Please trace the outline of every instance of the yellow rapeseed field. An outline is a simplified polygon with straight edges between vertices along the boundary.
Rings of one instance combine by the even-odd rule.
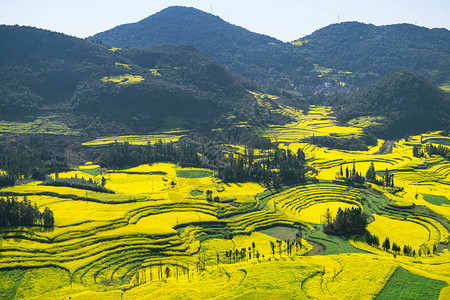
[[[386,238],[389,238],[391,242],[396,242],[401,247],[408,245],[418,250],[420,246],[428,242],[430,238],[430,234],[427,228],[421,224],[404,219],[374,214],[375,220],[373,223],[369,224],[367,228],[370,233],[378,237],[380,241],[380,245]]]
[[[109,76],[101,78],[101,81],[106,82],[113,82],[119,84],[135,84],[145,80],[144,79],[142,76],[138,75],[124,74],[125,75]]]

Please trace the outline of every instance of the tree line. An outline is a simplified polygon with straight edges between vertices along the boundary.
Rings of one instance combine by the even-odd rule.
[[[305,155],[300,148],[296,154],[289,150],[275,148],[262,158],[256,157],[254,149],[245,147],[244,154],[232,153],[223,156],[223,148],[214,147],[215,151],[209,151],[207,147],[198,145],[185,141],[181,141],[177,143],[163,143],[160,141],[154,144],[149,144],[144,146],[132,145],[128,143],[115,143],[110,145],[106,150],[102,152],[99,159],[102,166],[110,168],[125,168],[137,166],[143,164],[149,164],[157,162],[173,162],[181,165],[195,167],[206,167],[216,170],[216,176],[226,182],[245,182],[249,181],[258,182],[270,188],[278,188],[284,185],[306,182],[306,178],[305,174],[307,169]]]
[[[417,251],[408,245],[404,245],[403,248],[395,242],[391,241],[387,236],[381,245],[378,237],[374,235],[367,231],[365,235],[365,239],[368,244],[376,248],[380,247],[385,251],[393,251],[394,255],[403,253],[403,255],[413,257],[425,255],[431,255],[431,253],[436,253],[437,249],[437,245],[433,245],[432,251],[428,246],[422,245]]]
[[[141,145],[132,145],[127,142],[121,143],[112,143],[106,150],[102,152],[99,159],[102,166],[114,169],[122,169],[137,166],[143,164],[150,164],[158,162],[174,162],[195,167],[200,166],[200,160],[197,149],[193,144],[185,142],[171,143],[163,143],[161,140],[153,144]]]
[[[49,228],[54,226],[54,220],[53,213],[50,209],[46,207],[42,213],[36,205],[37,204],[32,205],[25,195],[23,199],[24,200],[20,201],[16,197],[12,197],[0,198],[0,227],[25,226],[41,226]]]
[[[438,155],[444,158],[445,159],[450,161],[450,148],[442,145],[436,146],[432,144],[428,144],[424,146],[415,145],[413,148],[413,156],[416,157],[424,157],[426,153],[430,156],[434,155]]]
[[[5,175],[0,175],[0,187],[7,187],[14,186],[15,184],[15,180],[14,176],[9,175],[7,174],[3,174]]]
[[[246,148],[243,155],[238,153],[228,155],[225,159],[224,163],[217,171],[217,176],[225,182],[245,182],[249,181],[258,182],[270,188],[279,188],[283,185],[301,183],[306,181],[306,164],[305,155],[300,148],[295,155],[292,151],[277,148],[272,151],[269,151],[267,157],[263,159],[257,160],[254,154],[254,150],[250,148]]]
[[[22,177],[28,179],[45,180],[46,175],[52,172],[59,172],[68,171],[69,167],[66,159],[64,155],[47,150],[39,150],[19,154],[15,153],[11,153],[7,154],[0,151],[0,169],[6,170],[7,174],[16,178]]]
[[[88,190],[105,193],[116,193],[111,190],[104,187],[105,179],[102,180],[102,184],[98,184],[90,178],[86,180],[82,178],[55,178],[47,177],[45,181],[40,185],[53,186],[60,186]]]

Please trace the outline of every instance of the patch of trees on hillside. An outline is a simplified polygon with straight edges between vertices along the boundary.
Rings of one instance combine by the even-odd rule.
[[[362,136],[357,138],[353,137],[349,138],[342,138],[330,136],[314,136],[303,139],[302,142],[304,142],[316,145],[333,149],[347,150],[354,151],[367,151],[369,146],[373,146],[377,145],[377,138],[372,134],[366,131]]]
[[[20,153],[22,154],[1,152],[0,148],[0,169],[6,170],[8,175],[12,176],[15,178],[23,177],[27,179],[44,180],[46,175],[52,172],[59,172],[68,171],[69,169],[67,161],[63,154],[62,154],[48,150],[40,150]]]
[[[270,188],[279,188],[283,185],[298,184],[306,181],[306,166],[305,155],[300,148],[296,155],[292,151],[277,148],[272,151],[269,151],[267,157],[257,160],[254,154],[254,149],[245,149],[245,152],[243,155],[237,153],[228,155],[224,162],[224,165],[218,168],[217,176],[225,182],[245,182],[249,181],[258,182]]]
[[[16,197],[12,197],[0,198],[0,227],[21,226],[33,226],[54,227],[54,218],[53,213],[50,209],[46,207],[42,213],[36,205],[37,204],[32,205],[30,201],[25,196],[21,202]]]
[[[55,186],[59,186],[75,188],[79,189],[88,190],[105,193],[116,193],[109,189],[105,188],[103,184],[98,184],[91,179],[87,180],[80,178],[55,178],[47,177],[45,181],[40,185]]]
[[[142,146],[140,145],[131,145],[127,142],[123,143],[115,143],[108,146],[101,154],[99,159],[104,167],[115,169],[122,169],[137,166],[143,164],[151,164],[157,162],[170,162],[179,163],[183,165],[196,167],[201,165],[197,147],[190,143],[185,142],[173,143],[162,143],[160,140],[159,142]]]
[[[15,184],[15,180],[14,176],[13,176],[6,174],[4,175],[0,175],[0,188],[3,187],[7,187],[14,186]]]
[[[365,228],[367,225],[367,216],[360,207],[356,208],[341,210],[343,209],[339,208],[335,218],[333,219],[330,211],[328,208],[325,214],[325,222],[323,230],[326,234],[344,235],[357,234],[361,234],[365,232]]]

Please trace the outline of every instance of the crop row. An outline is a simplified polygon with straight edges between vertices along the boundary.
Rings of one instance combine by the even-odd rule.
[[[248,233],[258,229],[262,229],[278,225],[293,226],[294,222],[287,220],[276,214],[272,212],[264,211],[259,211],[253,212],[238,217],[232,218],[227,220],[227,224],[232,230],[234,234]]]

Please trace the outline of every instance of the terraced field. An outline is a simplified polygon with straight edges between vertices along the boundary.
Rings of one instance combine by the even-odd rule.
[[[37,181],[0,189],[0,197],[25,197],[41,209],[48,207],[54,212],[55,228],[25,227],[0,228],[0,299],[111,299],[248,298],[343,299],[352,298],[365,299],[398,297],[415,298],[419,295],[426,295],[427,299],[448,299],[450,295],[450,254],[449,250],[450,228],[450,163],[439,156],[412,157],[412,146],[446,140],[434,132],[392,143],[391,150],[378,154],[384,140],[367,151],[343,151],[329,149],[298,142],[303,137],[325,135],[351,136],[360,134],[362,128],[338,126],[329,107],[312,107],[309,116],[289,107],[280,107],[281,112],[297,119],[295,124],[270,129],[266,135],[279,142],[279,147],[295,152],[301,148],[305,152],[308,165],[313,168],[307,175],[316,179],[304,184],[269,190],[255,182],[226,184],[214,177],[212,169],[183,168],[165,162],[122,170],[106,170],[91,161],[68,172],[52,174],[53,178],[82,178],[103,184],[115,194],[65,187],[43,186]],[[323,233],[324,214],[329,209],[334,217],[337,209],[360,207],[368,216],[368,232],[379,239],[379,245],[369,244],[366,236],[334,236]],[[372,162],[380,180],[387,168],[394,177],[394,187],[385,187],[372,184],[349,186],[339,179],[341,169],[354,169],[364,175]],[[149,136],[124,137],[118,140],[133,143],[152,143],[163,137]],[[254,94],[260,105],[275,105],[277,99],[265,94]],[[246,152],[241,145],[227,145],[225,152],[229,154]],[[383,248],[382,243],[387,238],[401,247],[400,251]],[[85,143],[85,146],[103,145],[118,139],[114,137]],[[218,197],[219,201],[206,201],[207,191]],[[177,139],[185,132],[160,133]],[[261,159],[267,151],[255,149],[256,159]],[[404,246],[410,246],[414,254],[403,252]],[[371,120],[359,120],[358,126]]]
[[[177,141],[187,133],[186,131],[169,131],[147,135],[136,135],[124,136],[102,137],[91,141],[85,142],[81,145],[91,147],[108,145],[116,142],[121,143],[126,142],[133,145],[146,145],[149,143],[153,144],[160,141],[164,143],[175,142]]]

